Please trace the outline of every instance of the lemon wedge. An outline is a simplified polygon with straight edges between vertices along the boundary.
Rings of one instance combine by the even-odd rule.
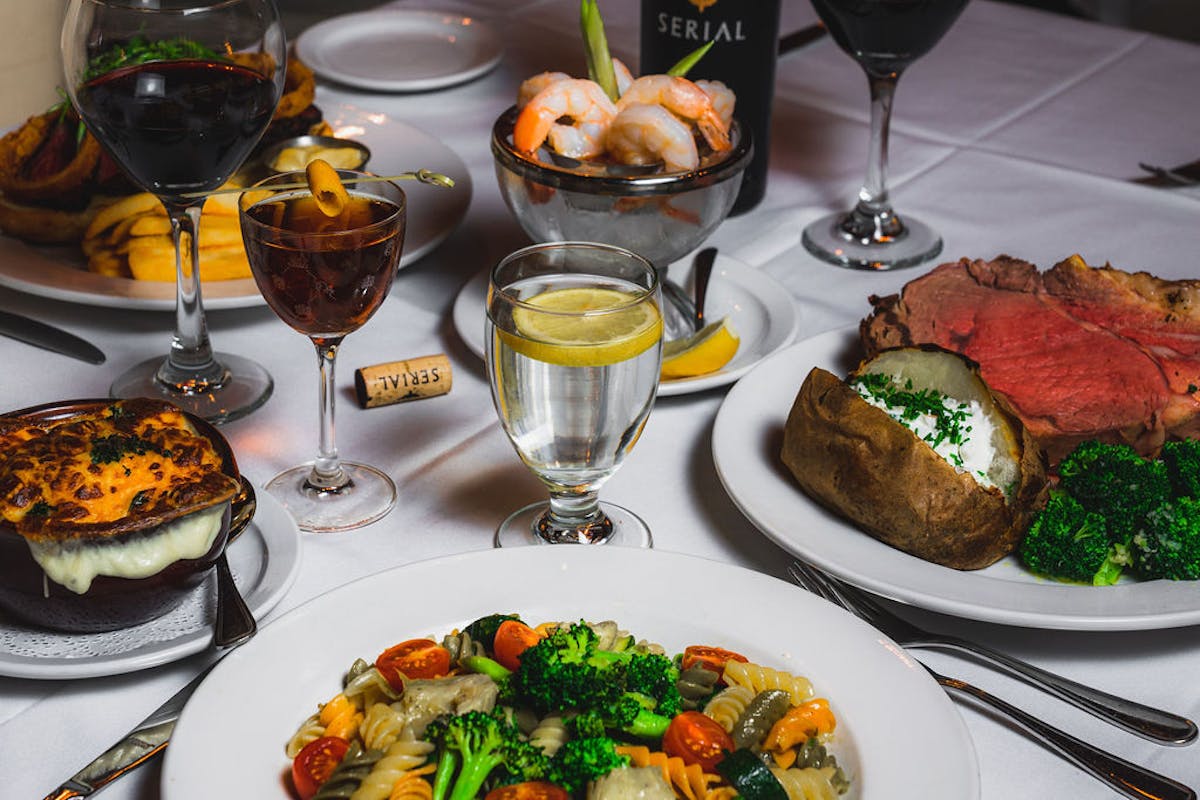
[[[513,350],[534,359],[562,366],[603,366],[627,360],[643,353],[662,338],[662,319],[657,306],[650,302],[637,302],[637,295],[616,290],[591,287],[576,287],[546,291],[524,300],[524,304],[513,309],[513,322],[517,333],[501,330],[500,335]]]
[[[661,378],[674,379],[698,376],[717,371],[727,364],[737,352],[740,342],[726,316],[707,325],[692,336],[667,342],[664,346]]]

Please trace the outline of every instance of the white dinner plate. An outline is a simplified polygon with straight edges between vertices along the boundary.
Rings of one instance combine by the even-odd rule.
[[[1083,586],[1042,579],[1025,570],[1013,555],[979,571],[961,571],[927,562],[880,542],[804,495],[780,459],[784,424],[798,390],[812,367],[820,366],[842,377],[859,362],[858,326],[828,332],[794,344],[751,371],[725,397],[713,427],[713,453],[718,476],[735,504],[763,533],[784,548],[844,580],[891,599],[943,613],[985,621],[1041,628],[1083,630],[1131,630],[1175,627],[1200,623],[1200,584],[1187,581],[1127,581],[1108,587]]]
[[[740,342],[737,353],[725,367],[713,373],[691,378],[668,380],[660,383],[658,396],[668,396],[696,392],[732,383],[764,358],[786,346],[794,339],[799,323],[797,307],[789,291],[768,274],[726,255],[718,255],[711,277],[706,300],[706,317],[714,321],[727,314]],[[460,290],[453,308],[453,318],[456,330],[469,349],[481,359],[485,357],[486,296],[489,271],[485,270],[474,277]]]
[[[473,190],[468,170],[460,158],[434,136],[384,115],[345,105],[323,106],[319,90],[317,102],[324,110],[325,118],[339,135],[361,141],[373,151],[368,170],[384,176],[426,167],[455,179],[455,188],[444,189],[406,180],[401,184],[409,199],[405,244],[400,263],[401,269],[421,258],[448,237],[465,215]],[[86,270],[84,259],[77,247],[36,247],[0,234],[0,285],[39,296],[89,305],[116,308],[169,311],[175,309],[175,287],[174,283],[139,281],[128,278],[102,276]],[[205,282],[202,287],[205,310],[260,306],[265,303],[253,279]]]
[[[344,15],[325,20],[305,30],[296,42],[298,56],[321,77],[351,86],[379,91],[402,92],[426,91],[465,82],[485,74],[499,62],[503,52],[500,41],[491,28],[474,17],[436,11],[386,9]]]
[[[292,800],[282,776],[290,767],[283,748],[301,722],[341,689],[341,677],[356,658],[372,659],[390,645],[413,637],[440,636],[492,612],[518,612],[527,622],[612,619],[638,637],[662,643],[672,654],[693,643],[725,645],[762,664],[808,677],[838,716],[833,750],[854,784],[846,800],[970,800],[979,796],[978,766],[968,731],[946,695],[905,651],[853,616],[785,582],[757,572],[691,556],[631,548],[548,546],[480,551],[402,566],[353,582],[292,610],[226,657],[202,683],[181,715],[166,754],[161,787],[164,800],[207,800],[216,797]],[[235,719],[238,755],[213,770],[213,754],[227,748]],[[897,720],[904,720],[903,735],[898,735]]]
[[[211,578],[198,588],[180,607],[157,619],[119,631],[88,634],[70,634],[32,629],[0,615],[0,676],[45,679],[75,679],[127,673],[174,661],[203,650],[211,645],[215,594]],[[296,524],[279,502],[264,492],[259,492],[254,520],[228,548],[228,560],[238,586],[256,619],[262,619],[280,600],[296,579],[300,563],[300,534]]]

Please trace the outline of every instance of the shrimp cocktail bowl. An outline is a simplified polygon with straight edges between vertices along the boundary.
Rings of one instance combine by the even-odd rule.
[[[516,105],[502,114],[494,125],[491,145],[501,194],[520,225],[534,241],[590,241],[619,245],[638,253],[661,269],[700,245],[728,215],[740,187],[742,174],[751,159],[751,143],[734,121],[729,128],[730,147],[722,151],[702,151],[694,168],[667,172],[665,164],[625,165],[601,159],[572,158],[544,147],[532,153],[522,152],[514,143],[514,130],[519,114]]]

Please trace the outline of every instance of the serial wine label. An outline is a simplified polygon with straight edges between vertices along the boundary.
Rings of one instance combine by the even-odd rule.
[[[450,362],[444,354],[435,354],[411,359],[391,362],[357,369],[355,373],[355,386],[357,398],[361,407],[370,408],[438,396],[448,393],[452,385],[452,372]]]

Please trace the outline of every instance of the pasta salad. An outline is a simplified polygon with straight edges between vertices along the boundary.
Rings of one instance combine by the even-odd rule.
[[[706,800],[835,800],[851,783],[828,747],[835,735],[836,718],[828,700],[817,696],[809,679],[752,662],[740,654],[714,645],[693,645],[670,657],[660,645],[636,638],[613,622],[548,622],[532,626],[515,614],[493,614],[440,638],[409,639],[386,649],[372,663],[356,659],[343,678],[342,688],[302,722],[286,745],[293,793],[301,800],[615,800],[627,798]]]

